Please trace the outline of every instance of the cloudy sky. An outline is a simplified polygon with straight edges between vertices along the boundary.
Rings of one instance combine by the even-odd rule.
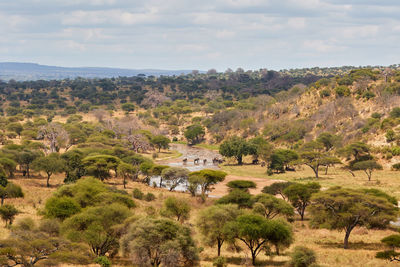
[[[400,63],[400,0],[195,0],[0,0],[0,61],[34,62],[42,64],[64,66],[92,66],[136,68],[183,69],[199,69],[204,70],[215,68],[221,71],[231,68],[257,69],[261,68],[276,69],[317,66],[366,65],[386,65]]]

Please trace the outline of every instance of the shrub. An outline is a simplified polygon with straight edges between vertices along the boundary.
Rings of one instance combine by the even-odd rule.
[[[398,146],[394,146],[396,147],[393,147],[391,152],[393,156],[400,156],[400,147]]]
[[[77,202],[73,198],[69,197],[55,197],[55,196],[48,199],[45,205],[45,213],[47,217],[51,218],[55,218],[63,220],[79,212],[80,212],[81,208]]]
[[[341,97],[345,96],[349,96],[350,94],[350,89],[348,87],[344,86],[339,86],[335,88],[335,91],[336,95]]]
[[[394,107],[390,113],[390,117],[395,118],[400,118],[400,107],[396,107],[395,109]]]
[[[213,262],[213,266],[218,267],[225,267],[229,266],[227,264],[226,258],[222,257],[219,257],[215,258]]]
[[[330,90],[326,89],[322,90],[320,93],[320,97],[322,98],[329,97],[331,95]]]
[[[249,188],[256,188],[256,184],[252,181],[242,180],[235,180],[227,183],[227,188],[228,186],[230,190],[236,189],[245,190],[243,191],[248,191]]]
[[[395,163],[397,164],[393,164],[392,167],[393,170],[400,171],[400,163]]]
[[[105,256],[102,256],[98,257],[93,261],[103,267],[110,267],[111,265],[111,261]]]
[[[136,188],[133,189],[133,193],[132,193],[134,198],[137,199],[142,200],[144,196],[144,194],[140,189]]]
[[[147,193],[144,197],[144,200],[149,202],[154,200],[156,199],[155,195],[151,193]]]
[[[306,247],[302,246],[298,246],[294,248],[292,253],[291,254],[291,258],[290,265],[296,267],[305,267],[313,265],[316,263],[316,255],[314,251]]]

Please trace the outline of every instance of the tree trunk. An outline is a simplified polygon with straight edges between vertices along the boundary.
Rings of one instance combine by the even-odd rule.
[[[352,228],[350,228],[346,229],[346,231],[344,241],[344,249],[348,249],[348,241]]]
[[[242,165],[243,162],[242,157],[243,156],[239,156],[237,157],[238,165]]]
[[[279,256],[280,255],[279,246],[277,245],[275,245],[276,250],[276,254]]]
[[[314,168],[313,169],[317,179],[319,178],[319,166],[318,166]]]
[[[47,174],[47,187],[50,187],[50,183],[49,182],[51,175],[52,174]]]
[[[325,175],[329,174],[328,173],[328,170],[329,166],[328,165],[326,166]]]
[[[126,183],[127,185],[126,178],[124,175],[123,180],[123,184],[125,190],[126,188]]]
[[[223,242],[222,240],[218,239],[218,245],[217,243],[218,249],[217,247],[218,251],[217,254],[218,252],[218,257],[219,257],[221,253],[221,249]]]
[[[3,206],[5,198],[4,196],[2,197],[1,198],[1,206]]]
[[[256,251],[251,250],[253,251],[251,251],[252,257],[252,262],[253,266],[255,266],[256,258]]]

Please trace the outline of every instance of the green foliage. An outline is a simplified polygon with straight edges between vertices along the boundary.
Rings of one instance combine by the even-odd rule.
[[[98,256],[103,256],[109,253],[116,253],[119,247],[119,240],[120,234],[115,226],[122,224],[131,214],[128,208],[120,204],[115,203],[110,205],[95,207],[88,207],[81,212],[70,217],[63,222],[62,227],[62,231],[70,240],[78,242],[84,242],[88,244],[94,254]]]
[[[159,266],[159,265],[171,267],[176,266],[196,266],[198,259],[198,254],[197,249],[191,235],[190,229],[171,220],[162,218],[156,219],[146,217],[138,220],[131,225],[121,241],[122,251],[131,258],[133,264],[143,266]]]
[[[234,136],[225,141],[220,145],[219,152],[222,156],[231,157],[235,158],[237,161],[239,165],[241,165],[243,156],[256,154],[256,146],[248,142],[244,139],[236,136]]]
[[[140,189],[136,188],[134,188],[132,193],[134,198],[137,199],[142,200],[144,196],[144,194]]]
[[[205,133],[204,129],[201,125],[195,124],[187,127],[184,133],[185,138],[187,139],[190,144],[197,144],[201,142],[204,137]]]
[[[135,105],[131,103],[125,103],[121,105],[122,110],[128,113],[133,112],[135,109]]]
[[[396,220],[398,212],[398,208],[390,202],[386,196],[376,191],[368,191],[349,189],[345,189],[338,187],[334,187],[314,195],[312,199],[312,204],[310,211],[312,219],[311,224],[312,226],[332,229],[345,230],[344,248],[348,248],[348,241],[351,231],[357,226],[364,226],[370,228],[384,228],[388,226],[390,222]]]
[[[398,171],[400,170],[400,163],[397,163],[392,165],[392,169]]]
[[[154,136],[151,140],[151,143],[157,148],[160,153],[161,148],[166,149],[170,148],[169,147],[170,139],[162,135],[156,135],[158,136]]]
[[[162,215],[168,217],[175,217],[178,222],[182,222],[182,223],[189,218],[191,209],[190,205],[186,199],[173,197],[168,197],[164,202],[161,212]]]
[[[169,167],[171,168],[166,168],[162,170],[161,174],[161,178],[166,181],[167,185],[169,186],[169,190],[172,191],[180,184],[181,184],[187,181],[189,175],[189,171],[185,168],[175,167]],[[159,182],[162,183],[162,182],[163,181]]]
[[[242,180],[235,180],[228,182],[226,186],[229,187],[229,190],[239,189],[244,191],[248,192],[249,188],[256,188],[256,183],[252,182],[254,181]]]
[[[239,206],[239,208],[251,208],[253,204],[252,197],[249,193],[239,189],[233,189],[226,195],[220,198],[216,201],[216,204],[235,204]]]
[[[50,187],[50,177],[55,173],[59,173],[63,171],[65,166],[64,161],[59,157],[61,156],[57,153],[52,153],[48,155],[48,156],[36,158],[32,163],[32,168],[37,171],[44,171],[47,175],[47,187]]]
[[[84,157],[84,153],[80,150],[76,149],[74,149],[66,152],[61,155],[61,157],[64,161],[65,164],[64,167],[66,175],[64,182],[66,183],[70,183],[75,182],[85,175],[86,171],[85,169],[82,161]]]
[[[202,236],[203,242],[208,246],[212,247],[217,246],[217,255],[220,256],[222,246],[226,240],[230,237],[229,233],[225,230],[225,226],[229,223],[235,221],[238,216],[242,213],[236,205],[229,204],[227,205],[217,205],[211,206],[200,211],[197,220],[197,226],[199,229]]]
[[[11,182],[8,182],[5,187],[0,185],[0,191],[1,205],[3,205],[5,199],[16,198],[23,198],[24,196],[24,194],[21,187]]]
[[[296,152],[292,150],[282,149],[276,149],[272,154],[270,158],[270,162],[269,167],[270,170],[278,172],[278,173],[285,172],[285,170],[289,165],[292,162],[298,159],[300,157],[299,156]]]
[[[202,195],[205,196],[205,194],[209,191],[211,186],[223,181],[225,181],[224,180],[226,176],[228,174],[222,171],[209,169],[203,169],[203,170],[192,172],[189,175],[188,181],[189,183],[189,188],[192,193],[193,197],[195,195],[198,188],[199,186]]]
[[[144,196],[144,200],[148,202],[150,202],[156,199],[155,195],[154,194],[149,192],[150,193],[148,193]]]
[[[0,216],[3,221],[5,221],[6,228],[8,225],[12,225],[16,215],[20,213],[20,211],[15,208],[15,206],[7,204],[0,206]]]
[[[304,219],[305,209],[309,206],[311,202],[311,198],[312,194],[316,193],[320,190],[321,186],[318,183],[312,182],[306,184],[294,183],[285,188],[283,192],[288,200],[297,211],[300,216],[302,221]]]
[[[316,254],[313,250],[303,246],[295,246],[291,254],[290,266],[297,267],[302,267],[315,266],[316,260]]]
[[[213,261],[213,266],[218,267],[226,267],[228,266],[227,261],[225,257],[220,257],[220,256],[216,258]]]
[[[255,196],[253,202],[254,200],[253,210],[254,212],[263,216],[268,219],[272,219],[279,215],[285,216],[286,218],[290,218],[294,216],[294,211],[293,207],[284,200],[279,199],[272,195],[263,193],[265,194],[260,194]]]
[[[350,168],[353,170],[360,170],[364,171],[367,175],[369,181],[370,181],[372,176],[372,172],[375,170],[381,170],[383,169],[382,165],[381,165],[374,160],[366,160],[362,161],[359,161],[354,163]]]
[[[95,155],[93,156],[89,156],[85,157],[82,161],[85,167],[85,169],[88,174],[100,179],[102,181],[108,178],[110,178],[110,170],[113,170],[117,169],[120,160],[117,157],[109,155]]]
[[[350,89],[346,86],[340,85],[335,88],[335,92],[337,96],[342,97],[351,95],[350,94]]]
[[[400,107],[396,107],[392,109],[390,113],[390,117],[395,118],[400,118]]]
[[[102,267],[110,267],[111,265],[111,261],[105,256],[100,256],[98,257],[93,261],[98,264]]]
[[[46,201],[45,208],[45,213],[47,217],[52,218],[56,218],[62,220],[64,220],[69,217],[80,212],[81,208],[77,202],[73,198],[69,197],[59,197],[53,196]]]
[[[274,195],[280,195],[285,201],[286,199],[286,197],[284,193],[283,193],[286,188],[292,184],[292,182],[275,182],[269,186],[265,186],[262,190],[263,193]]]

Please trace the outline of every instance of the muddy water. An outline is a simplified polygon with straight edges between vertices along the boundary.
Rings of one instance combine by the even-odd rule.
[[[175,150],[181,153],[182,155],[181,157],[158,162],[159,164],[166,165],[173,167],[180,167],[185,168],[192,172],[193,171],[197,171],[205,169],[219,169],[219,167],[212,162],[213,158],[222,158],[220,154],[216,151],[201,148],[197,148],[181,144],[172,144],[170,149]],[[154,184],[158,186],[160,182],[160,176],[151,177],[149,185],[150,183],[151,187]],[[178,191],[186,191],[188,184],[186,183],[182,183],[173,190]],[[199,157],[199,163],[195,165],[194,160]],[[169,185],[164,183],[164,188],[169,188]],[[183,161],[186,157],[188,163],[184,164]],[[204,159],[206,159],[206,163],[204,163]]]

